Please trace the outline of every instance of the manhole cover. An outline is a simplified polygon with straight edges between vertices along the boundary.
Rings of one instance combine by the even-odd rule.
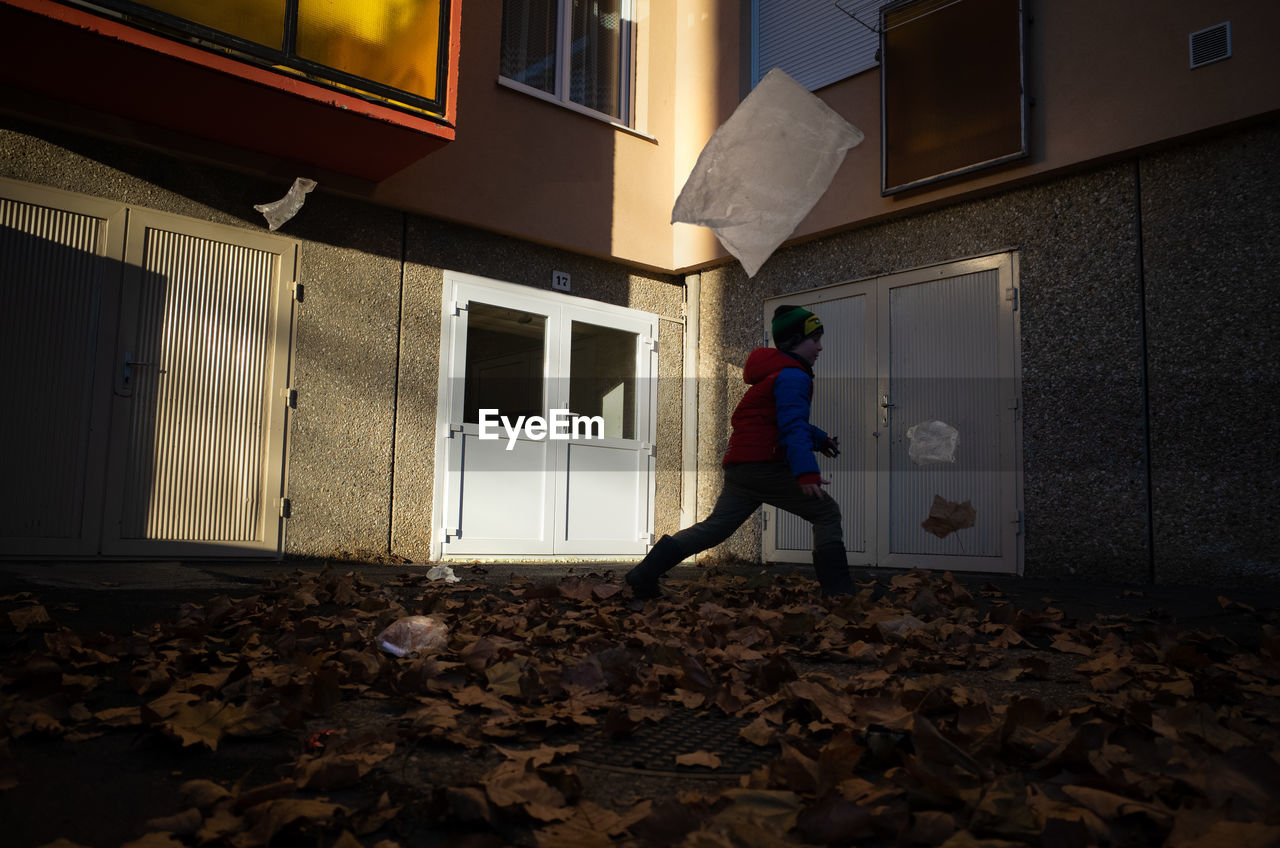
[[[656,774],[691,776],[723,777],[748,773],[767,764],[777,756],[776,747],[756,747],[740,738],[738,733],[748,722],[717,712],[707,713],[676,709],[659,721],[642,723],[628,736],[610,738],[602,727],[592,729],[576,740],[579,748],[576,758],[590,764],[608,768]],[[677,756],[701,751],[713,753],[721,760],[720,767],[677,765]]]

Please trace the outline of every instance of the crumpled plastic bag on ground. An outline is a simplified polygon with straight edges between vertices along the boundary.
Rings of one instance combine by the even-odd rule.
[[[711,227],[725,248],[740,261],[749,278],[753,277],[775,249],[791,234],[824,193],[849,150],[864,141],[863,133],[780,69],[774,68],[762,79],[705,145],[673,208],[672,220]]]
[[[379,648],[395,656],[400,657],[440,650],[446,646],[448,637],[448,626],[438,619],[430,616],[408,616],[398,619],[374,638]]]
[[[454,583],[461,582],[461,578],[457,577],[451,567],[442,565],[435,565],[426,572],[426,578],[433,581],[442,580],[448,583]]]
[[[306,195],[316,187],[316,181],[300,177],[295,179],[287,194],[279,200],[268,203],[255,205],[254,209],[262,213],[268,222],[270,231],[275,231],[294,216],[301,208],[305,201]]]
[[[938,420],[929,420],[917,424],[909,428],[906,433],[909,443],[908,454],[913,464],[923,465],[955,462],[959,436],[958,430],[950,425]]]

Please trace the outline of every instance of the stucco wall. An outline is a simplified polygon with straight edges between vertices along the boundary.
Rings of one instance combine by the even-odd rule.
[[[699,517],[707,515],[719,486],[718,459],[725,446],[728,414],[742,393],[741,362],[763,335],[760,303],[764,298],[1012,248],[1019,251],[1026,575],[1143,582],[1150,571],[1145,418],[1143,412],[1143,271],[1145,267],[1150,348],[1156,580],[1182,582],[1275,572],[1280,550],[1265,520],[1265,493],[1276,488],[1278,461],[1262,441],[1273,415],[1277,366],[1268,348],[1277,335],[1277,183],[1273,163],[1280,149],[1280,132],[1274,125],[1143,157],[1124,161],[1058,180],[782,249],[749,281],[737,264],[703,272],[702,390]],[[758,517],[705,558],[710,561],[761,556]],[[1226,394],[1226,404],[1215,409],[1211,400]]]
[[[287,527],[286,552],[303,556],[425,559],[430,551],[442,272],[444,268],[549,290],[552,269],[570,272],[576,296],[664,315],[660,325],[660,373],[679,377],[683,340],[680,316],[684,292],[676,280],[457,225],[447,224],[327,193],[322,186],[309,195],[300,213],[279,232],[301,244],[300,279],[306,290],[298,311],[292,385],[298,392],[298,407],[291,420],[288,475],[292,514]],[[75,134],[0,117],[0,176],[262,232],[266,224],[253,205],[282,197],[293,177],[271,181]],[[665,392],[659,410],[659,482],[656,514],[659,527],[673,528],[679,513],[679,479],[665,464],[680,453],[679,392]]]

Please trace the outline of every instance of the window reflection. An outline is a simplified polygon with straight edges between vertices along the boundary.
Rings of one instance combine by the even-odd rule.
[[[625,122],[629,121],[629,91],[633,72],[634,4],[626,0],[504,0],[500,71],[502,76],[547,93],[560,101],[574,103]]]
[[[464,423],[479,423],[479,409],[497,409],[500,415],[515,420],[517,416],[543,415],[546,317],[520,310],[471,301],[468,307],[468,319],[464,397]]]
[[[285,0],[226,0],[212,4],[206,0],[138,0],[139,4],[279,51],[285,48],[284,39],[286,5]]]
[[[570,408],[573,414],[604,418],[604,437],[609,438],[636,439],[636,377],[638,338],[637,334],[575,321],[572,325],[570,376]]]
[[[437,46],[439,42],[440,0],[381,0],[377,2],[362,0],[298,0],[297,55],[325,66],[433,100],[437,97]]]

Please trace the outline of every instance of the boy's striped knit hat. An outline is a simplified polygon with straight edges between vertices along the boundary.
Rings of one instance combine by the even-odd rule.
[[[776,308],[771,324],[771,330],[775,345],[779,348],[787,348],[796,345],[806,337],[820,335],[823,331],[822,322],[816,315],[800,306],[790,305],[783,305]]]

